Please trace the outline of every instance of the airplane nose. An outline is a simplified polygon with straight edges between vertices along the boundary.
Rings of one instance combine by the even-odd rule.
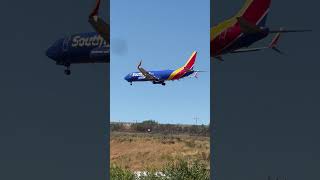
[[[51,59],[56,60],[57,58],[56,52],[54,51],[53,47],[49,47],[46,52],[46,56],[50,58]]]
[[[130,77],[129,74],[125,76],[124,79],[129,82],[130,81]]]
[[[61,44],[61,40],[56,41],[52,46],[50,46],[46,51],[46,56],[53,60],[58,61],[59,61],[59,60],[61,57],[61,49],[60,51]]]

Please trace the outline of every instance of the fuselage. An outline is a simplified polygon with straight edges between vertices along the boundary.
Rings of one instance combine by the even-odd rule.
[[[223,55],[239,49],[248,47],[252,45],[254,43],[258,41],[263,39],[269,35],[269,29],[265,28],[263,29],[263,33],[246,34],[241,32],[240,27],[236,26],[231,27],[226,30],[212,41],[211,42],[211,51],[210,53],[212,57],[215,57]]]
[[[81,63],[105,63],[110,61],[109,52],[109,46],[99,34],[95,32],[89,32],[87,33],[81,33],[62,38],[56,41],[52,46],[47,49],[46,54],[49,58],[53,59],[57,64],[61,65]]]
[[[150,74],[158,78],[160,82],[161,81],[164,81],[180,79],[188,76],[194,73],[194,71],[192,70],[184,73],[178,78],[174,78],[174,75],[177,70],[160,70],[158,71],[149,71]],[[147,79],[146,79],[144,75],[140,72],[133,72],[126,75],[124,79],[129,82],[142,81],[151,81]]]

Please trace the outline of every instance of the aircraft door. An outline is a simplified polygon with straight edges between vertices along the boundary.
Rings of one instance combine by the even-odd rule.
[[[63,43],[63,47],[62,48],[64,52],[67,51],[68,51],[68,47],[70,39],[70,37],[68,37],[64,39]]]

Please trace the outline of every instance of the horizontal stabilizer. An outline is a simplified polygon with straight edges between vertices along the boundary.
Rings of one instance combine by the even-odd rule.
[[[191,77],[193,77],[198,78],[199,76],[197,75],[201,72],[206,72],[208,71],[204,71],[196,70],[197,71],[193,71],[193,73]]]
[[[195,70],[195,71],[192,72],[207,72],[207,71]]]
[[[283,54],[283,52],[282,52],[276,47],[278,43],[281,33],[282,32],[278,32],[272,40],[270,44],[269,43],[269,48],[270,48],[274,50],[280,54]],[[282,28],[280,28],[280,31],[282,31]]]
[[[284,33],[299,32],[310,32],[313,30],[307,29],[303,30],[271,30],[268,32],[273,33]]]

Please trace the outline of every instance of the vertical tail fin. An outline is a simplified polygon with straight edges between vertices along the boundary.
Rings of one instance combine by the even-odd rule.
[[[185,65],[179,68],[172,72],[168,79],[169,80],[173,80],[181,78],[181,77],[187,73],[187,72],[192,71],[196,58],[197,53],[198,52],[194,51],[188,60],[185,64]]]
[[[188,60],[182,68],[190,70],[194,68],[193,67],[195,63],[197,53],[198,52],[194,51]]]
[[[249,22],[261,27],[264,27],[265,25],[271,2],[271,0],[247,0],[242,8],[237,14],[236,16],[238,17],[242,17],[243,18]]]

